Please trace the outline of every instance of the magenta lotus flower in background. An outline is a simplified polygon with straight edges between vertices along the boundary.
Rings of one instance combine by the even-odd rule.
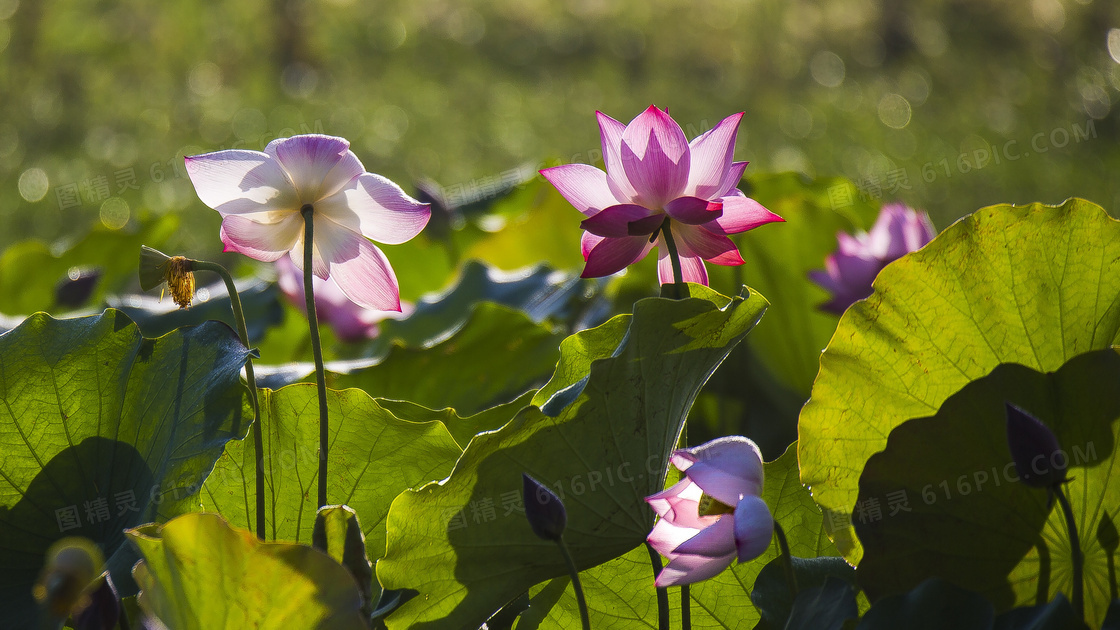
[[[741,436],[728,436],[716,439],[699,446],[675,451],[670,461],[687,476],[672,487],[645,498],[660,518],[647,539],[654,549],[670,560],[656,579],[656,587],[691,584],[717,575],[737,560],[743,562],[758,557],[769,547],[775,524],[769,509],[761,497],[763,482],[763,466],[760,451],[753,441]]]
[[[333,278],[347,298],[366,308],[387,311],[400,311],[399,288],[394,272],[383,252],[367,239],[387,244],[400,244],[419,234],[430,218],[430,207],[408,196],[394,182],[366,171],[344,138],[313,134],[274,140],[261,152],[245,150],[227,150],[185,158],[187,172],[201,201],[222,215],[221,238],[227,251],[235,251],[260,261],[273,262],[287,254],[298,269],[303,270],[304,226],[301,210],[309,205],[314,210],[313,274],[321,279]]]
[[[871,295],[873,291],[872,283],[876,276],[887,264],[908,253],[919,249],[932,240],[937,233],[925,212],[917,211],[901,203],[884,205],[870,232],[851,235],[841,232],[837,234],[839,249],[825,260],[825,270],[813,270],[808,274],[812,281],[832,293],[832,300],[819,306],[821,310],[841,314],[854,303]]]
[[[318,323],[329,325],[340,340],[346,342],[353,342],[376,338],[380,332],[378,323],[386,319],[404,319],[416,308],[410,303],[402,302],[400,311],[381,311],[365,308],[350,300],[332,278],[324,279],[313,277],[314,293]],[[306,302],[302,272],[295,266],[290,257],[282,257],[275,262],[278,286],[290,303],[306,314]]]
[[[545,169],[540,172],[573,206],[588,217],[583,222],[582,250],[586,265],[581,277],[599,277],[613,274],[644,258],[655,245],[659,251],[659,278],[663,285],[674,281],[671,263],[659,229],[667,217],[671,220],[670,229],[680,257],[683,281],[709,284],[704,261],[722,265],[738,265],[744,262],[728,235],[743,232],[782,219],[736,189],[747,163],[732,161],[736,133],[742,113],[731,115],[689,144],[680,126],[666,112],[652,105],[627,126],[597,111],[606,172],[586,164],[571,164]]]

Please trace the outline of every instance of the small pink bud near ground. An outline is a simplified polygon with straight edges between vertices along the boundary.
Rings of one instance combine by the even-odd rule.
[[[728,436],[694,447],[675,451],[670,461],[687,476],[672,487],[645,498],[660,518],[647,539],[650,545],[670,561],[655,580],[658,587],[689,584],[710,578],[720,573],[735,561],[744,562],[760,556],[769,546],[774,530],[774,521],[769,509],[761,497],[763,482],[763,466],[759,449],[751,440],[740,436]]]

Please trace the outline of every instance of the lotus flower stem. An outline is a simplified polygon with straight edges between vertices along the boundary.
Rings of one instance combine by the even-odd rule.
[[[658,608],[658,630],[669,630],[669,604],[667,591],[667,587],[656,587],[655,589]],[[649,554],[654,574],[656,576],[660,574],[663,568],[660,554],[647,542],[645,545]]]
[[[678,249],[672,235],[670,224],[672,220],[667,216],[663,222],[660,229],[664,239],[672,267],[674,283],[679,297],[682,291],[683,280],[683,276]]]
[[[320,509],[327,504],[328,424],[328,415],[324,367],[314,298],[313,269],[314,226],[313,222],[314,208],[308,203],[301,210],[305,225],[304,240],[303,267],[306,307],[315,366],[316,381],[318,392],[319,411],[320,421],[319,426],[320,434],[317,504]]]
[[[680,587],[681,603],[682,627],[683,630],[691,630],[690,592],[689,585],[685,584]]]
[[[1055,484],[1052,489],[1060,504],[1068,526],[1071,548],[1073,571],[1073,581],[1072,604],[1079,620],[1084,624],[1083,569],[1084,558],[1081,550],[1074,516],[1071,505],[1059,483]]]
[[[569,551],[561,535],[555,540],[564,558],[572,578],[572,583],[577,600],[583,630],[590,630],[590,626],[589,615],[585,598],[579,577],[579,572]]]
[[[792,557],[786,536],[783,529],[775,519],[774,524],[774,532],[776,536],[786,575],[787,584],[791,595],[791,601],[795,599],[799,590],[795,573],[792,562]]]
[[[253,431],[254,446],[256,454],[255,471],[256,517],[256,531],[258,539],[265,540],[265,502],[263,457],[263,430],[261,426],[261,417],[253,363],[251,356],[245,363],[246,378],[254,414]],[[237,331],[243,345],[249,348],[249,342],[245,317],[239,296],[231,275],[223,266],[207,261],[191,261],[191,265],[195,271],[208,271],[216,273],[223,280],[230,298]]]

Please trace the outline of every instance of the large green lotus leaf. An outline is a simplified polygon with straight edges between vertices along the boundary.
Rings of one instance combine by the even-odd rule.
[[[409,401],[378,399],[378,404],[399,418],[416,422],[427,422],[435,420],[443,423],[460,447],[464,448],[476,434],[485,431],[496,430],[507,422],[522,408],[530,404],[537,390],[529,390],[514,400],[490,408],[470,416],[462,417],[452,408],[433,410]]]
[[[653,584],[654,575],[646,547],[641,546],[622,556],[580,573],[590,611],[592,628],[619,630],[658,628],[656,596]],[[795,445],[791,445],[781,457],[765,464],[763,499],[786,532],[793,556],[800,557],[839,556],[826,534],[821,512],[799,480]],[[689,586],[692,628],[750,628],[761,619],[749,595],[762,568],[779,555],[776,543],[772,543],[763,555],[746,563],[736,564],[713,578]],[[568,577],[561,576],[532,588],[531,608],[518,620],[516,630],[549,629],[577,630],[581,625],[575,597]],[[669,627],[681,627],[679,588],[669,588],[669,598],[671,613]]]
[[[472,260],[465,264],[455,284],[444,292],[427,296],[416,303],[415,309],[408,318],[399,321],[389,320],[382,324],[385,333],[363,350],[362,356],[382,356],[393,344],[414,347],[430,346],[462,328],[468,321],[474,308],[482,302],[491,302],[524,312],[532,321],[539,322],[546,320],[573,323],[579,320],[589,295],[595,295],[599,281],[581,279],[577,276],[540,264],[510,272],[505,272]]]
[[[128,537],[144,557],[133,572],[141,590],[138,601],[143,611],[160,619],[166,627],[178,630],[208,630],[223,628],[357,630],[368,628],[360,613],[361,599],[356,584],[347,569],[324,553],[307,545],[259,542],[249,531],[229,526],[218,514],[185,514],[162,525],[151,524],[128,531]]]
[[[1071,546],[1064,518],[1056,503],[1051,510],[1046,491],[1019,483],[1007,442],[1005,401],[1030,412],[1052,428],[1063,448],[1072,481],[1063,486],[1073,506],[1085,560],[1085,598],[1087,619],[1098,628],[1111,598],[1106,553],[1094,535],[1103,517],[1120,507],[1120,458],[1114,446],[1120,426],[1120,355],[1111,348],[1076,356],[1054,373],[1043,374],[1020,365],[1004,364],[947,399],[934,416],[910,420],[892,430],[884,451],[869,458],[861,478],[854,526],[865,551],[857,572],[860,583],[872,599],[907,591],[934,575],[985,595],[999,610],[1036,603],[1038,593],[1047,602],[1055,592],[1072,593]],[[1040,544],[1050,567],[1040,586]]]
[[[885,447],[889,432],[907,419],[932,415],[949,396],[1002,363],[1018,363],[1041,372],[1054,371],[1071,358],[1086,351],[1108,347],[1120,340],[1120,223],[1092,203],[1073,198],[1061,205],[994,206],[982,209],[946,229],[927,246],[888,265],[876,278],[874,295],[847,310],[820,361],[821,365],[811,398],[802,411],[799,424],[801,476],[835,524],[834,540],[850,562],[857,562],[863,553],[847,521],[856,503],[859,477],[869,456]]]
[[[96,304],[108,293],[120,290],[133,283],[136,276],[136,257],[142,244],[158,246],[176,231],[179,223],[178,216],[166,215],[133,230],[111,230],[99,225],[88,234],[59,253],[55,253],[47,244],[37,241],[24,241],[7,248],[0,257],[0,313],[21,314],[58,309],[61,305],[56,304],[56,286],[68,277],[68,272],[74,268],[86,269],[97,268],[102,272],[90,298]]]
[[[663,487],[668,459],[691,403],[704,381],[761,316],[767,302],[758,293],[730,300],[702,286],[690,285],[695,297],[687,300],[648,299],[637,302],[633,316],[621,316],[600,327],[579,333],[563,343],[556,379],[539,392],[533,402],[499,430],[474,437],[448,479],[398,496],[389,511],[387,552],[376,568],[383,587],[420,592],[388,617],[389,628],[476,627],[500,607],[535,583],[567,572],[553,544],[535,538],[518,507],[524,471],[545,482],[565,500],[568,516],[566,539],[579,567],[587,568],[622,555],[643,542],[654,519],[643,498]]]
[[[445,477],[462,451],[444,426],[438,421],[415,422],[398,419],[361,390],[327,390],[330,440],[328,468],[327,504],[346,504],[359,514],[370,560],[382,557],[385,547],[385,517],[393,498],[408,488]],[[278,390],[260,389],[261,418],[264,432],[267,539],[310,543],[317,510],[319,422],[317,390],[314,384],[294,384]],[[219,512],[234,525],[255,530],[255,450],[252,439],[230,442],[196,499],[179,509],[202,509]]]
[[[115,584],[127,591],[134,552],[124,545],[123,529],[163,518],[174,498],[194,495],[229,439],[244,436],[252,417],[243,406],[239,372],[248,354],[229,327],[216,322],[181,329],[157,339],[145,339],[135,325],[120,311],[108,310],[97,316],[58,321],[40,312],[0,338],[0,534],[4,571],[0,572],[0,627],[37,627],[31,588],[50,544],[66,536],[83,536],[98,543],[108,560]]]
[[[475,414],[498,403],[507,401],[545,382],[559,357],[557,349],[564,336],[548,325],[535,323],[524,313],[491,303],[482,303],[477,306],[465,326],[446,341],[430,347],[396,347],[378,364],[342,373],[333,372],[328,375],[328,384],[335,388],[357,387],[379,397],[406,400],[431,408],[452,407],[463,415]]]
[[[766,367],[788,388],[807,399],[818,369],[820,352],[835,331],[838,317],[816,308],[828,299],[828,293],[809,280],[808,272],[824,267],[826,257],[837,249],[836,233],[870,229],[877,215],[877,208],[857,198],[837,199],[837,191],[851,191],[856,188],[844,178],[825,178],[810,180],[796,173],[752,175],[741,185],[745,193],[785,219],[785,223],[767,226],[734,236],[746,264],[736,267],[709,266],[712,288],[727,291],[744,283],[756,288],[771,301],[771,316],[759,323],[760,328],[746,342]]]

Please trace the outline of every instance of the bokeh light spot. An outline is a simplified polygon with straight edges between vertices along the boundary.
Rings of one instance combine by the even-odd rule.
[[[844,61],[837,55],[831,51],[821,50],[814,55],[810,63],[810,71],[814,80],[821,85],[827,87],[838,87],[843,83],[846,73]]]
[[[45,171],[39,168],[31,168],[22,172],[18,181],[18,187],[21,197],[28,202],[37,202],[45,197],[49,189],[49,179]]]
[[[1107,47],[1111,57],[1116,63],[1120,64],[1120,28],[1113,28],[1108,31],[1107,38]]]
[[[906,98],[898,94],[891,93],[883,96],[880,100],[878,106],[878,114],[882,123],[893,129],[903,129],[908,125],[911,119],[911,107]]]
[[[128,222],[130,218],[130,208],[126,201],[118,197],[111,197],[103,202],[100,208],[100,219],[103,225],[112,230],[117,230],[123,228]]]

